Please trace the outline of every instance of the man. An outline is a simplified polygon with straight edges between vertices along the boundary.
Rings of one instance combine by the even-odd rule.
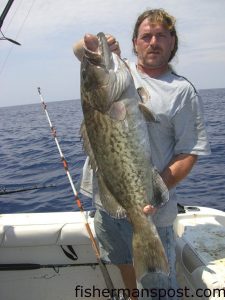
[[[164,206],[157,210],[149,205],[144,208],[145,214],[151,214],[166,252],[170,267],[170,274],[168,280],[168,288],[177,289],[175,266],[175,242],[173,230],[173,223],[177,214],[177,204],[175,188],[178,183],[186,177],[197,160],[198,155],[210,154],[210,150],[204,124],[201,100],[192,84],[184,78],[174,73],[169,64],[176,53],[178,46],[178,39],[175,26],[175,19],[162,9],[146,11],[138,17],[133,34],[133,45],[137,60],[136,64],[128,62],[137,89],[141,90],[145,105],[156,115],[157,121],[148,123],[153,163],[159,171],[169,191],[169,200]],[[132,230],[130,223],[126,218],[118,219],[110,217],[102,207],[96,183],[94,184],[93,195],[96,203],[95,226],[96,233],[100,243],[101,252],[103,259],[108,260],[119,267],[126,287],[131,290],[135,288],[135,274],[132,263],[132,248],[131,244]],[[96,36],[86,35],[84,39],[77,43],[74,48],[75,55],[82,60],[84,44],[89,50],[97,51],[98,43]],[[150,273],[143,278],[141,283],[143,288],[164,288],[160,284],[160,274]],[[108,43],[111,50],[119,55],[120,51],[117,41],[112,36],[108,36]],[[166,295],[162,299],[168,299]],[[137,299],[134,295],[133,300]]]

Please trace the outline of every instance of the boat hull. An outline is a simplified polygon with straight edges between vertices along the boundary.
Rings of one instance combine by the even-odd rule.
[[[80,212],[61,212],[57,213],[0,214],[0,299],[9,300],[60,300],[83,299],[109,299],[107,287],[99,266]],[[225,288],[225,213],[214,209],[199,207],[185,207],[185,213],[179,214],[174,224],[177,241],[176,251],[177,255],[177,267],[178,281],[182,292],[185,299],[224,299],[222,292],[219,298],[213,295],[213,290]],[[118,268],[112,265],[107,265],[115,289],[123,289],[124,287]],[[87,212],[88,221],[94,234],[93,218],[89,217]],[[196,294],[199,289],[206,293],[200,297]],[[211,292],[210,297],[206,297]]]
[[[96,299],[103,299],[102,293],[107,294],[107,287],[103,277],[84,224],[82,216],[79,212],[64,213],[38,213],[6,215],[1,215],[0,222],[0,299],[9,300],[47,300]],[[124,288],[120,274],[117,267],[108,264],[107,268],[112,279],[115,288]],[[89,217],[89,222],[93,231],[93,219]]]

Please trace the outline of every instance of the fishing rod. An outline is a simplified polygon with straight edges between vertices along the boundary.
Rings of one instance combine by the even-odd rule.
[[[100,256],[100,254],[98,246],[88,222],[88,219],[86,215],[80,199],[76,190],[72,179],[69,171],[68,164],[63,154],[58,141],[55,126],[54,128],[52,124],[47,110],[47,106],[42,96],[40,87],[37,88],[37,89],[43,107],[53,136],[56,144],[66,173],[73,191],[74,196],[78,207],[83,217],[85,226],[90,239],[92,244],[93,249],[95,253],[101,271],[107,287],[111,292],[112,294],[112,300],[125,300],[129,298],[123,298],[123,299],[116,294],[116,290],[114,288],[112,280],[106,267]]]
[[[20,43],[10,38],[7,38],[3,33],[1,29],[2,26],[5,18],[7,15],[10,9],[12,4],[13,4],[14,0],[9,0],[6,5],[5,8],[2,13],[0,17],[0,31],[2,35],[2,38],[1,36],[0,40],[6,40],[13,43],[17,45],[21,45]]]
[[[55,270],[58,269],[62,268],[81,267],[95,267],[99,264],[97,263],[89,263],[71,264],[46,264],[30,263],[17,263],[13,264],[0,264],[0,271],[8,271],[27,270],[32,270],[50,268]]]
[[[6,189],[8,188],[2,187],[0,190],[0,196],[2,195],[6,195],[16,193],[28,191],[41,189],[55,187],[55,185],[50,185],[46,186],[44,185],[42,186],[36,186],[25,188],[25,187],[18,189],[19,188],[11,190]]]
[[[13,4],[14,0],[9,0],[6,5],[0,17],[0,30],[2,26],[5,18],[7,15],[10,9],[12,4]]]

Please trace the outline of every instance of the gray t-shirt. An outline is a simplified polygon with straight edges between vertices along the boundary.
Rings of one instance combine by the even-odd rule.
[[[152,122],[148,123],[152,160],[153,163],[160,173],[162,172],[175,155],[183,153],[187,154],[206,155],[210,154],[210,148],[205,127],[202,102],[200,97],[191,83],[183,77],[176,74],[171,70],[156,79],[150,77],[146,74],[138,72],[135,63],[130,63],[129,65],[134,79],[136,88],[143,87],[147,92],[148,97],[144,104],[156,115],[157,122]],[[176,188],[169,190],[170,194],[169,201],[152,217],[157,227],[171,225],[176,217],[177,213],[177,209]]]
[[[192,84],[186,79],[176,74],[170,70],[157,79],[151,78],[146,74],[138,72],[134,63],[128,63],[135,82],[136,89],[141,88],[145,91],[144,104],[156,115],[156,122],[149,122],[148,125],[151,148],[152,162],[159,172],[162,172],[175,155],[183,153],[187,154],[206,155],[210,154],[210,149],[207,136],[203,114],[202,102],[198,94]],[[162,227],[171,225],[176,217],[177,213],[177,204],[175,187],[169,191],[169,201],[162,208],[158,209],[156,213],[153,217],[153,221],[157,227]],[[94,175],[93,186],[93,199],[99,209],[103,209],[100,201],[96,179]],[[83,175],[87,180],[88,176],[88,169],[83,169]],[[86,189],[81,183],[81,192]]]

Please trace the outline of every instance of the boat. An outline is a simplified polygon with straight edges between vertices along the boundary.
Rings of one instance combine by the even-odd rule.
[[[84,223],[80,212],[55,212],[51,213],[30,213],[4,214],[0,215],[0,300],[60,300],[83,299],[109,299],[109,293]],[[187,206],[178,215],[174,225],[177,240],[177,265],[178,281],[180,286],[176,293],[183,296],[183,299],[225,299],[225,212],[210,208]],[[119,272],[116,266],[108,264],[107,268],[115,289],[125,289]],[[94,234],[93,219],[87,210],[86,216],[91,229]]]

